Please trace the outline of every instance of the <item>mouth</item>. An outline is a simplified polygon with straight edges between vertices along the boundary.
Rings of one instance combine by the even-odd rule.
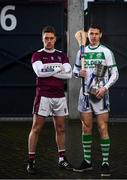
[[[47,46],[51,46],[51,45],[50,41],[48,44],[47,42]]]

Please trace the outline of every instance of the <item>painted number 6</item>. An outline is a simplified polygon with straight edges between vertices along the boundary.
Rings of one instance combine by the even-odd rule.
[[[8,5],[4,7],[1,11],[0,17],[1,27],[6,31],[11,31],[15,29],[17,24],[17,20],[15,16],[11,14],[7,14],[8,9],[10,11],[11,10],[15,10],[15,6],[11,5]],[[8,24],[7,21],[10,21]]]

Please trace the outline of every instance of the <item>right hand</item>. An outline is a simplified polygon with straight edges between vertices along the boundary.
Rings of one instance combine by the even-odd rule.
[[[86,70],[82,70],[82,68],[79,73],[79,76],[85,78],[86,76]]]
[[[55,72],[60,72],[61,71],[61,67],[58,67],[54,68]]]
[[[107,91],[108,90],[104,87],[100,87],[97,92],[96,95],[96,96],[98,99],[102,99]]]
[[[54,70],[57,72],[59,72],[64,73],[65,71],[64,67],[63,66],[62,64],[60,67],[56,67]]]

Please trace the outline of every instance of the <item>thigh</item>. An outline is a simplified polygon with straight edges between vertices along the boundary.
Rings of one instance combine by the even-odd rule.
[[[105,126],[107,127],[107,124],[109,120],[109,114],[110,113],[107,112],[97,115],[97,118],[96,116],[98,126],[102,127],[102,126],[106,127]]]
[[[91,133],[90,134],[92,133],[93,121],[93,116],[92,112],[83,112],[85,113],[80,113],[80,117],[82,124],[82,131],[85,133],[89,133],[87,134]]]
[[[33,120],[32,129],[34,129],[38,131],[39,129],[40,131],[43,126],[45,122],[45,117],[34,114],[33,116]]]
[[[54,118],[53,116],[53,121],[55,129],[58,131],[58,129],[65,129],[65,117],[63,116],[55,116]]]

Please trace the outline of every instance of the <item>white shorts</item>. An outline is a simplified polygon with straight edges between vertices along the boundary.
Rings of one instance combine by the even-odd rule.
[[[68,109],[66,99],[66,97],[58,98],[50,98],[41,96],[39,101],[37,101],[39,102],[34,104],[34,109],[33,113],[43,116],[47,117],[50,116],[67,116],[68,114]]]
[[[82,91],[80,91],[78,106],[78,111],[81,112],[92,112],[96,115],[102,114],[103,113],[108,112],[110,111],[109,102],[109,96],[107,93],[104,97],[104,98],[99,101],[93,101],[91,97],[88,95],[89,96],[84,96],[82,93]]]

